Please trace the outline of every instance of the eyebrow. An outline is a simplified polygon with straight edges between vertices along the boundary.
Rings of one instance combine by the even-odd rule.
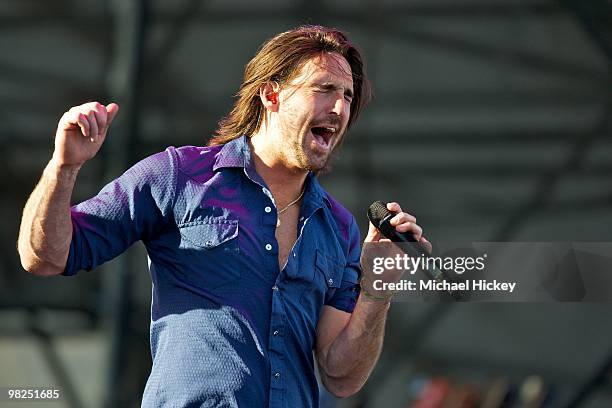
[[[353,98],[354,94],[353,95],[353,90],[350,88],[345,88],[332,83],[320,83],[315,86],[317,86],[325,90],[332,90],[336,91],[344,89],[344,95]]]

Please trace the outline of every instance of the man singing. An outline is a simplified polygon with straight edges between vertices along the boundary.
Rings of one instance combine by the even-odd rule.
[[[120,107],[116,104],[87,103],[68,110],[59,121],[53,156],[25,207],[18,242],[22,266],[36,275],[72,275],[81,270],[91,270],[122,253],[135,241],[142,240],[147,249],[153,286],[150,336],[153,364],[141,404],[146,407],[317,407],[318,399],[313,350],[324,386],[337,397],[354,395],[367,380],[381,352],[385,322],[392,294],[375,299],[359,287],[360,238],[355,218],[322,188],[315,175],[328,167],[332,153],[369,99],[369,88],[360,53],[341,31],[318,26],[304,26],[279,34],[267,42],[247,65],[237,100],[230,114],[222,120],[208,147],[173,147],[142,160],[87,201],[70,208],[70,198],[80,167],[97,154]],[[399,232],[411,232],[417,240],[425,241],[414,217],[402,211],[396,202],[387,206],[397,214],[391,222]],[[379,241],[379,232],[370,224],[366,242]]]

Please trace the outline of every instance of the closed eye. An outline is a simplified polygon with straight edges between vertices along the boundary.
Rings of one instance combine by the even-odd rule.
[[[350,89],[342,87],[332,84],[320,84],[315,87],[318,92],[322,92],[326,93],[343,91],[345,100],[350,103],[351,101],[352,103],[353,95],[353,91]]]

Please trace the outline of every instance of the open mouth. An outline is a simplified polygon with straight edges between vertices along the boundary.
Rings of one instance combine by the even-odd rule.
[[[315,141],[319,147],[327,151],[330,147],[332,139],[337,132],[337,128],[332,126],[316,126],[311,128],[311,132],[313,136]]]

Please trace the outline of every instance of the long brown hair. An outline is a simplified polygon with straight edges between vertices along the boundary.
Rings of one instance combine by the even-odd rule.
[[[347,128],[352,125],[371,98],[371,89],[365,73],[363,61],[359,51],[340,30],[313,25],[304,25],[277,35],[263,44],[258,52],[245,67],[244,80],[237,95],[237,99],[229,115],[220,120],[214,136],[209,140],[209,145],[219,145],[224,144],[243,135],[251,136],[259,130],[264,112],[259,95],[260,86],[269,81],[275,81],[281,85],[294,77],[305,63],[322,52],[337,53],[343,56],[351,67],[354,93]]]

